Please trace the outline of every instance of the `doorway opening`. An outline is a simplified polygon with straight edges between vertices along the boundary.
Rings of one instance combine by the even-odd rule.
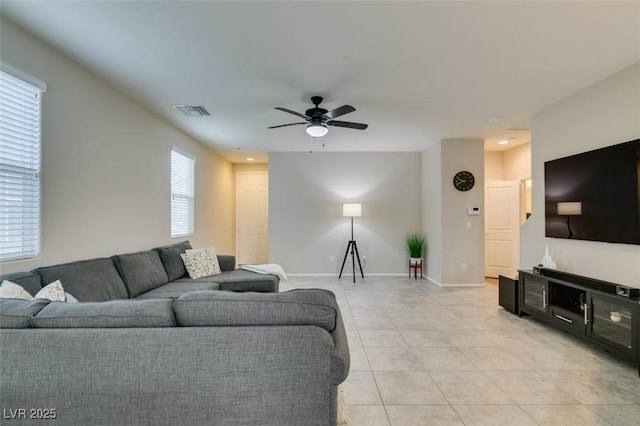
[[[531,167],[531,143],[530,142],[502,151],[485,151],[485,240],[484,244],[485,256],[485,279],[496,278],[500,275],[515,276],[520,266],[520,229],[531,214],[531,198],[532,190]]]

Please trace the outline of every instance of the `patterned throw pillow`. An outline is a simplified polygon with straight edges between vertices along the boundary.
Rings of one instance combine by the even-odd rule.
[[[23,289],[23,287],[17,284],[7,280],[4,280],[0,286],[0,298],[7,298],[28,300],[32,300],[33,296]]]
[[[59,301],[64,302],[66,298],[65,293],[60,280],[57,280],[52,283],[42,288],[34,297],[34,299],[47,299],[51,301]]]
[[[196,279],[205,277],[220,274],[221,272],[217,257],[214,248],[207,248],[203,249],[186,250],[181,256],[191,279]]]

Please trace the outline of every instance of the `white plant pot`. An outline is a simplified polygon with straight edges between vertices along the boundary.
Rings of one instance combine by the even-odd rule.
[[[422,258],[420,257],[416,258],[412,257],[410,259],[410,263],[413,264],[417,264],[422,263]]]

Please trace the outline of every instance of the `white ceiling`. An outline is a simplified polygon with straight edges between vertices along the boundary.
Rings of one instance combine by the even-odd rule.
[[[266,127],[299,121],[297,117],[273,109],[276,105],[301,112],[310,107],[310,94],[324,95],[327,110],[349,103],[358,110],[339,119],[370,124],[364,131],[332,127],[328,135],[311,143],[314,151],[417,151],[436,141],[448,138],[486,138],[486,149],[503,149],[531,140],[529,131],[507,129],[529,129],[531,114],[640,60],[640,1],[627,2],[430,2],[312,1],[282,2],[86,1],[82,2],[2,0],[2,14],[119,88],[152,111],[199,140],[210,145],[232,162],[245,162],[248,156],[265,162],[269,151],[307,151],[311,142],[302,125],[270,130]],[[189,118],[172,108],[173,104],[204,105],[213,116]],[[498,148],[497,141],[511,138],[511,143]]]

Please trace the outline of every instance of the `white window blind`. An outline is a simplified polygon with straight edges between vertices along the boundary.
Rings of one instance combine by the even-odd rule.
[[[36,257],[40,251],[40,149],[41,127],[41,98],[42,90],[0,70],[0,261],[13,260]]]
[[[173,238],[193,235],[194,229],[194,209],[195,161],[194,159],[175,150],[171,150],[171,237]]]

